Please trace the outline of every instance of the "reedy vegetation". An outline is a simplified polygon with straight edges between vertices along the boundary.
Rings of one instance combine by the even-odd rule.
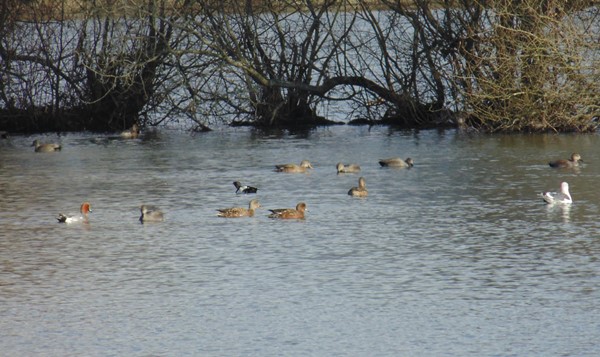
[[[595,131],[600,105],[600,55],[598,7],[589,1],[525,0],[482,1],[464,0],[441,2],[414,0],[351,1],[267,0],[260,1],[162,0],[76,2],[64,0],[23,1],[7,0],[0,7],[0,129],[21,131],[52,130],[111,130],[127,128],[135,122],[148,126],[177,121],[192,128],[204,129],[221,124],[244,123],[259,126],[285,126],[327,124],[325,107],[337,102],[346,102],[347,118],[360,118],[369,123],[383,123],[407,127],[465,126],[487,131]]]

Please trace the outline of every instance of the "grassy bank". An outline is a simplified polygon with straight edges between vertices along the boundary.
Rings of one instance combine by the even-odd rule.
[[[104,16],[147,16],[147,10],[151,4],[151,0],[119,0],[111,1],[103,0],[94,2],[79,0],[43,0],[39,1],[15,0],[13,4],[8,5],[12,13],[16,14],[18,19],[27,21],[46,20],[62,20],[87,16],[92,14]],[[253,11],[257,12],[269,10],[283,11],[298,10],[309,10],[304,1],[290,1],[252,1]],[[333,7],[342,8],[346,5],[349,12],[360,5],[375,9],[386,7],[381,0],[369,0],[361,1],[353,0],[347,1],[341,0]],[[183,1],[171,0],[155,0],[156,10],[164,9],[167,13],[176,13],[181,10]],[[215,1],[215,7],[219,9],[225,6],[223,2]],[[233,1],[231,6],[244,6],[238,2]],[[324,1],[317,1],[312,4],[319,7]],[[413,1],[404,1],[409,6]]]

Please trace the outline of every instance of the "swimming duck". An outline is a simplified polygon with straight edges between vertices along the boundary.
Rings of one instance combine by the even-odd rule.
[[[569,186],[567,182],[562,182],[560,188],[560,192],[556,193],[557,192],[543,192],[541,195],[544,201],[549,204],[559,203],[560,204],[570,204],[573,202],[571,196],[569,192]]]
[[[313,167],[309,161],[307,160],[302,160],[300,164],[301,165],[291,164],[286,164],[276,165],[276,170],[274,170],[278,172],[295,173],[304,173],[309,169],[313,169]]]
[[[569,160],[562,159],[549,162],[549,166],[555,168],[570,168],[577,167],[579,166],[579,162],[583,162],[580,155],[577,153],[572,153],[572,154]]]
[[[230,218],[245,217],[253,217],[255,209],[262,207],[256,198],[250,201],[247,209],[242,207],[235,207],[220,209],[216,210],[218,211],[217,216],[220,217]]]
[[[338,174],[343,173],[356,173],[361,171],[360,165],[354,164],[345,165],[341,162],[336,165],[337,172]]]
[[[409,158],[405,160],[401,159],[402,158],[394,157],[396,158],[391,158],[379,160],[379,164],[383,167],[389,167],[402,168],[406,167],[408,168],[413,167],[414,163],[413,159]]]
[[[156,207],[147,205],[142,205],[140,208],[141,215],[139,219],[142,223],[147,222],[159,222],[164,220],[164,216],[163,212]]]
[[[36,152],[52,152],[59,151],[61,150],[61,146],[60,144],[52,143],[40,143],[38,139],[34,140],[31,146],[35,147],[34,150]]]
[[[134,123],[131,128],[121,132],[120,135],[122,138],[129,139],[137,138],[139,136],[140,132],[139,126],[135,123]]]
[[[348,195],[350,195],[356,197],[365,197],[369,194],[366,188],[366,181],[364,177],[360,177],[358,181],[358,187],[353,187],[348,191]]]
[[[296,208],[276,209],[269,209],[272,213],[268,216],[269,218],[288,219],[305,219],[306,204],[303,202],[301,202],[296,205]]]
[[[90,203],[88,202],[83,202],[80,208],[80,214],[76,215],[66,215],[60,212],[57,218],[57,219],[59,223],[67,223],[67,224],[79,222],[87,222],[88,218],[88,212],[92,212]]]
[[[252,193],[257,193],[257,189],[258,190],[256,187],[243,185],[238,181],[234,181],[233,184],[236,188],[236,193],[241,193],[245,194]]]

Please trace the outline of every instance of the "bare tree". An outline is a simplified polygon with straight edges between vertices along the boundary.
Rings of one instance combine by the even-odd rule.
[[[91,12],[82,26],[77,50],[78,56],[86,73],[86,103],[96,121],[101,121],[110,128],[128,127],[135,121],[139,121],[143,124],[155,124],[148,116],[159,104],[161,95],[160,90],[169,73],[165,72],[164,65],[170,55],[172,32],[172,25],[166,18],[166,0],[147,0],[140,4],[120,9],[121,16],[114,15],[119,9],[113,6],[101,8],[97,5],[89,9]]]
[[[199,0],[185,3],[186,22],[178,22],[180,32],[187,34],[186,45],[177,64],[184,76],[190,104],[197,110],[204,110],[211,116],[218,115],[248,121],[255,125],[296,125],[326,123],[316,110],[320,104],[332,100],[353,102],[369,107],[372,100],[379,98],[387,104],[387,116],[402,118],[407,125],[431,123],[431,114],[441,110],[440,99],[436,103],[422,104],[417,94],[417,79],[413,72],[406,75],[400,65],[405,59],[391,58],[386,45],[398,52],[400,44],[390,44],[387,35],[389,27],[383,28],[370,12],[372,4],[361,1],[283,1],[268,0],[255,3],[247,0],[244,4],[230,1],[219,2]],[[193,79],[189,74],[201,68],[202,77]],[[373,62],[385,61],[386,65],[376,69],[372,68]],[[370,39],[363,35],[368,32],[376,32]],[[210,103],[201,109],[198,103]]]
[[[8,1],[1,6],[3,20],[0,39],[0,78],[0,97],[3,101],[2,122],[4,127],[13,130],[60,130],[69,120],[69,116],[59,116],[59,108],[72,104],[78,92],[77,76],[70,73],[73,69],[71,52],[66,49],[70,46],[74,47],[73,43],[76,38],[73,22],[60,20],[64,15],[65,7],[60,3],[41,8],[30,2]],[[21,21],[24,17],[29,21]]]
[[[339,36],[346,35],[334,33],[331,29],[339,18],[339,5],[334,1],[314,3],[310,1],[284,1],[268,0],[257,3],[248,0],[241,4],[236,1],[194,1],[185,8],[185,22],[179,22],[179,31],[185,34],[185,47],[177,50],[182,52],[177,58],[177,65],[181,70],[189,100],[196,109],[211,115],[227,116],[232,121],[251,121],[256,125],[282,125],[326,122],[324,118],[319,117],[314,108],[323,97],[313,95],[321,83],[327,79],[327,69],[339,53]]]
[[[217,124],[245,123],[262,126],[291,126],[329,123],[321,110],[331,102],[345,103],[350,117],[411,127],[435,127],[460,124],[488,130],[569,131],[595,130],[598,114],[599,29],[597,8],[582,0],[565,2],[553,0],[488,1],[462,0],[441,3],[422,0],[383,0],[377,4],[366,0],[247,0],[243,2],[204,0],[140,0],[135,3],[109,0],[78,2],[50,0],[40,3],[9,0],[0,5],[0,126],[16,130],[109,130],[127,127],[136,122],[147,126],[182,120],[201,131]]]
[[[15,2],[5,9],[9,13],[16,11],[21,20],[26,17],[32,21],[12,21],[10,27],[5,25],[0,47],[2,86],[0,90],[3,101],[5,126],[12,130],[112,130],[127,127],[139,120],[144,121],[144,112],[152,109],[151,104],[158,86],[158,69],[164,62],[171,34],[169,25],[164,19],[164,1],[148,0],[140,5],[118,8],[116,4],[108,2],[81,3],[80,7],[74,7],[72,2],[61,0],[49,0],[41,4]]]
[[[448,68],[448,64],[438,46],[444,39],[432,38],[433,32],[424,25],[423,10],[429,11],[430,2],[423,2],[424,9],[420,9],[409,1],[384,2],[375,11],[371,1],[358,1],[356,10],[359,14],[358,27],[353,30],[351,53],[346,53],[352,64],[353,75],[366,78],[371,82],[369,86],[355,86],[351,88],[358,94],[352,98],[357,112],[372,120],[382,118],[382,122],[395,125],[413,127],[454,126],[453,115],[448,109],[448,84],[444,74]]]

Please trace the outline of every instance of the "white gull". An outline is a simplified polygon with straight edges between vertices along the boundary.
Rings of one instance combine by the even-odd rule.
[[[571,196],[569,192],[569,186],[567,182],[561,182],[560,192],[543,192],[541,195],[544,201],[549,204],[559,203],[564,204],[570,204],[573,202]]]

